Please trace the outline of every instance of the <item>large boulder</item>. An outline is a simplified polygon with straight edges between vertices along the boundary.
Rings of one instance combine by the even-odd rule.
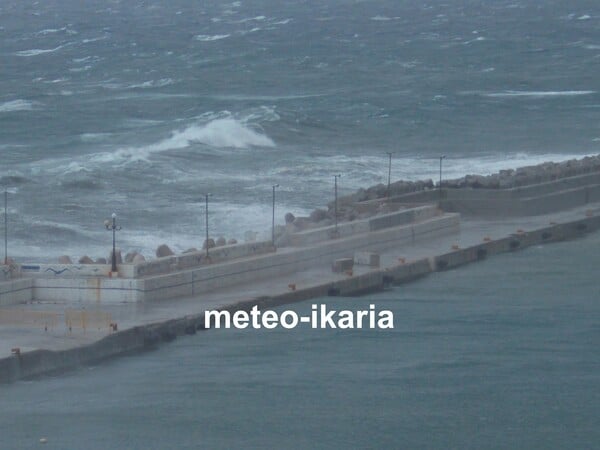
[[[305,217],[296,217],[293,223],[294,227],[295,227],[296,231],[302,231],[307,229],[310,227],[311,223],[310,219]]]
[[[327,211],[323,209],[314,209],[316,210],[312,211],[309,217],[312,222],[318,223],[327,218]]]
[[[202,249],[213,248],[216,246],[215,243],[214,239],[210,238],[209,239],[204,241],[202,248]]]
[[[291,213],[291,212],[287,212],[284,217],[286,225],[294,222],[295,218],[294,214]]]
[[[174,253],[170,248],[170,247],[165,244],[161,244],[156,250],[156,256],[159,258],[163,257],[172,256],[174,255]]]
[[[58,258],[58,263],[61,264],[72,264],[72,261],[70,257],[66,255],[63,255]]]
[[[125,256],[125,263],[132,263],[135,257],[138,253],[137,251],[131,251],[133,252],[128,252]]]
[[[78,261],[79,264],[93,264],[94,262],[89,256],[85,255],[86,256],[82,256]]]
[[[107,262],[106,258],[100,257],[98,259],[97,257],[96,264],[107,264]]]
[[[215,243],[217,247],[225,246],[226,245],[226,241],[225,237],[221,236],[218,239],[217,237],[216,243]]]
[[[138,264],[142,263],[146,261],[145,257],[141,254],[137,253],[133,259],[132,262],[134,264]]]
[[[238,243],[238,242],[235,238],[231,238],[227,241],[227,245],[234,245]]]

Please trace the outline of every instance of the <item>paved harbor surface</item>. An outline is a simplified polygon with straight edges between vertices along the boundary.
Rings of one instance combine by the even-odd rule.
[[[298,290],[345,278],[347,274],[336,274],[331,271],[331,261],[323,261],[321,265],[283,277],[257,280],[251,283],[229,286],[193,297],[136,303],[85,305],[88,315],[85,319],[72,321],[71,331],[67,328],[66,319],[67,314],[80,314],[84,304],[68,302],[37,302],[0,308],[0,359],[9,356],[15,347],[24,352],[38,349],[63,350],[80,346],[94,342],[109,334],[108,321],[116,323],[119,330],[203,313],[206,309],[213,309],[263,296],[271,296],[289,292],[289,284],[295,284]],[[600,204],[591,204],[575,209],[541,216],[510,218],[498,220],[481,220],[462,218],[459,233],[410,244],[402,244],[380,253],[381,259],[380,269],[397,266],[402,258],[408,261],[440,255],[451,251],[453,246],[467,247],[481,243],[485,238],[498,239],[508,236],[520,230],[529,231],[547,226],[551,223],[564,223],[580,219],[590,214],[600,215]],[[374,269],[354,265],[354,275],[359,275]],[[286,248],[277,251],[284,252],[293,250]]]

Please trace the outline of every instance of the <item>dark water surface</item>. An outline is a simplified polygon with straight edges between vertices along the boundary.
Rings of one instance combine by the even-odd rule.
[[[395,313],[394,331],[362,330],[347,331],[300,328],[293,330],[254,331],[214,330],[183,338],[152,352],[120,359],[60,376],[0,386],[0,436],[3,449],[38,448],[41,436],[49,439],[46,448],[136,448],[323,448],[588,449],[600,447],[600,430],[597,426],[600,407],[600,288],[594,268],[599,264],[600,233],[583,239],[502,255],[476,265],[443,273],[383,293],[361,298],[327,298],[315,300],[337,309],[366,309],[370,303]],[[301,314],[309,314],[310,302],[290,306]]]

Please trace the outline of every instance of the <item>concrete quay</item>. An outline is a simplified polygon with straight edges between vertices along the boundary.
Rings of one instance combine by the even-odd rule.
[[[257,268],[259,262],[275,257],[284,259],[303,251],[313,255],[316,247],[326,249],[302,268],[293,265],[293,270],[268,274],[264,277],[250,276],[233,285],[214,284],[202,292],[167,300],[157,297],[143,301],[120,302],[102,301],[89,303],[55,299],[0,307],[0,382],[8,382],[74,368],[108,358],[152,348],[179,335],[192,334],[203,328],[203,313],[209,309],[248,309],[255,305],[266,308],[319,297],[356,295],[383,289],[387,286],[407,282],[437,271],[447,270],[501,253],[515,251],[528,247],[577,237],[600,229],[600,203],[590,203],[580,207],[544,215],[487,220],[472,218],[463,220],[458,227],[458,215],[445,214],[419,222],[431,231],[443,224],[444,232],[414,235],[409,231],[415,224],[395,226],[382,230],[361,233],[314,247],[278,249],[275,254],[253,256],[220,264],[230,271],[241,263]],[[331,262],[340,255],[348,256],[357,251],[375,251],[379,254],[380,266],[355,265],[351,274],[331,272]],[[117,330],[109,328],[108,324],[117,324]],[[184,270],[187,274],[201,268]],[[18,347],[19,354],[11,352]]]

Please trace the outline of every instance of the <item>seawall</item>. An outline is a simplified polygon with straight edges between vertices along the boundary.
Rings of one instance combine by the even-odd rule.
[[[325,296],[346,296],[359,295],[380,290],[393,284],[402,284],[438,271],[448,270],[470,263],[480,261],[496,254],[521,250],[530,246],[576,238],[600,229],[600,216],[592,216],[557,224],[553,224],[525,232],[517,233],[464,248],[458,248],[446,253],[398,264],[392,267],[373,270],[364,274],[319,284],[273,296],[262,296],[224,306],[220,309],[234,310],[249,309],[256,304],[263,309]],[[9,382],[21,379],[25,379],[67,370],[106,359],[151,349],[163,342],[169,342],[181,335],[192,334],[205,328],[203,314],[194,314],[177,319],[134,327],[111,334],[93,343],[68,350],[57,351],[39,350],[14,355],[0,360],[0,382]]]

